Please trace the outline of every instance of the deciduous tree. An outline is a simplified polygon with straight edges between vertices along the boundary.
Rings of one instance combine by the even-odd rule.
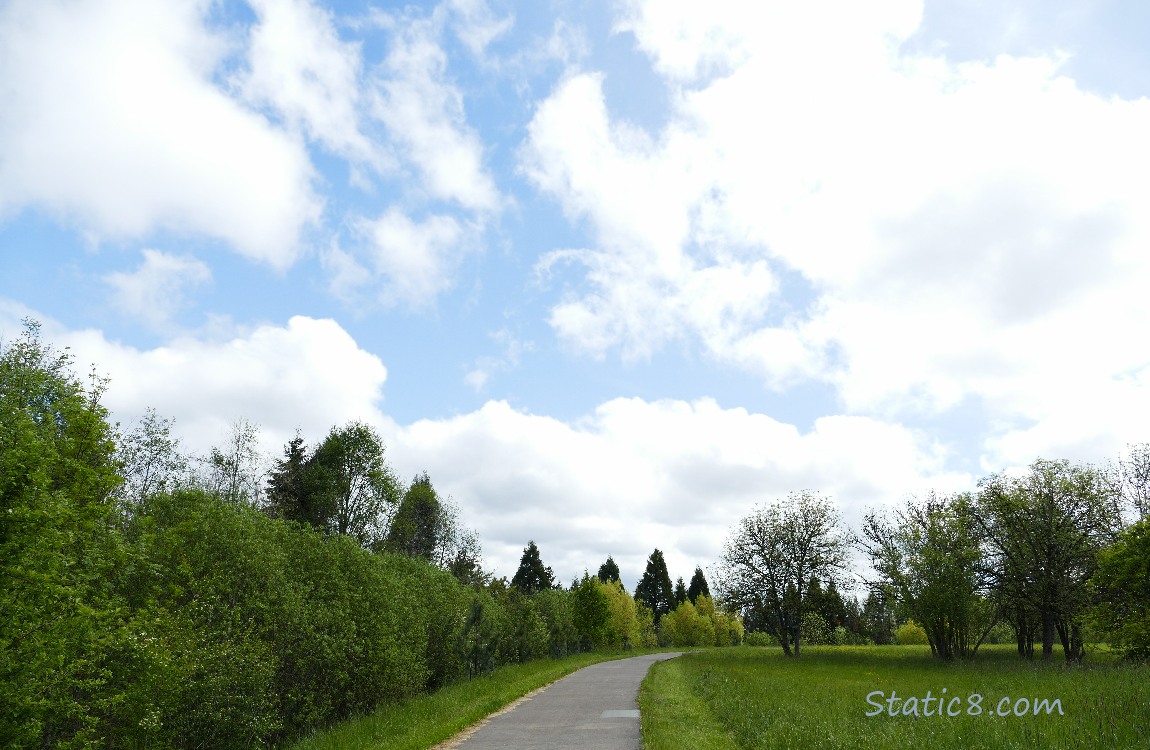
[[[786,500],[761,507],[742,519],[727,541],[723,553],[717,587],[720,596],[728,605],[748,613],[777,640],[787,655],[799,655],[801,646],[800,624],[808,605],[802,593],[812,574],[827,581],[844,575],[852,538],[841,526],[841,517],[829,499],[809,491],[790,494]]]
[[[976,520],[972,498],[968,495],[942,496],[932,493],[924,500],[911,499],[890,519],[871,512],[865,519],[862,545],[880,578],[870,584],[883,600],[895,602],[902,616],[912,618],[924,627],[934,654],[945,659],[971,656],[993,623],[993,612],[988,612],[982,598],[989,588],[983,573],[981,528]]]
[[[87,384],[73,373],[73,358],[41,342],[39,323],[26,319],[24,333],[10,344],[0,343],[0,747],[86,747],[99,737],[99,719],[109,697],[104,688],[110,654],[120,647],[119,601],[110,587],[120,561],[112,494],[123,482],[117,471],[115,436],[101,399],[106,382],[94,375]]]
[[[1150,657],[1150,519],[1144,519],[1123,531],[1115,543],[1100,552],[1098,566],[1091,581],[1099,601],[1091,613],[1094,625],[1105,634],[1112,645],[1124,650],[1128,656],[1143,658]]]
[[[149,407],[138,424],[121,436],[117,451],[117,458],[124,481],[117,493],[128,506],[134,506],[153,493],[171,491],[188,479],[189,459],[181,452],[178,438],[173,437],[171,429],[175,421],[159,417],[154,408]]]
[[[1121,527],[1120,498],[1099,471],[1089,466],[1039,459],[1031,465],[1028,475],[1015,478],[996,474],[981,481],[977,517],[987,536],[990,559],[987,569],[1001,600],[1036,613],[1041,633],[1043,660],[1051,659],[1055,635],[1061,639],[1066,660],[1077,661],[1084,655],[1081,628],[1083,614],[1090,603],[1089,577],[1095,572],[1098,552],[1114,541]]]
[[[355,537],[363,546],[370,546],[382,538],[390,513],[398,503],[398,481],[384,459],[385,448],[382,439],[373,428],[363,422],[351,422],[341,427],[333,428],[308,461],[306,474],[309,493],[313,494],[312,501],[324,511],[326,529],[330,532]]]

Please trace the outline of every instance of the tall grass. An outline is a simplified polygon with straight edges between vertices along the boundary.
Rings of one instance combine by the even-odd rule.
[[[1094,661],[1082,666],[1019,661],[1011,646],[984,648],[974,661],[945,663],[932,658],[925,647],[811,647],[798,659],[790,659],[774,648],[742,648],[692,654],[653,666],[640,695],[646,748],[659,749],[685,747],[794,748],[891,750],[905,748],[981,748],[1035,750],[1039,748],[1102,749],[1145,746],[1150,733],[1150,666],[1120,663],[1106,654],[1092,654]],[[707,727],[689,746],[675,726]],[[1061,712],[1033,714],[1036,701],[1059,701]],[[949,711],[939,715],[937,698],[945,694]],[[1025,716],[1013,715],[1018,700],[1019,709],[1026,708]],[[872,700],[881,705],[881,712],[866,699],[873,692]],[[1001,704],[1008,716],[997,715]],[[924,707],[928,691],[933,700]]]

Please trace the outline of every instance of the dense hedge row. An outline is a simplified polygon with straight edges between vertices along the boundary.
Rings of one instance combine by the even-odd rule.
[[[246,748],[275,746],[341,719],[515,662],[588,650],[657,645],[654,616],[615,581],[607,583],[586,575],[569,589],[545,586],[528,595],[500,580],[453,575],[423,558],[370,549],[354,536],[274,517],[228,494],[194,487],[126,494],[118,433],[100,402],[103,384],[98,378],[86,384],[72,374],[70,358],[40,343],[35,325],[9,347],[0,342],[0,748]],[[674,613],[659,643],[732,643],[728,619],[700,597],[701,609]]]
[[[105,528],[80,544],[99,544],[116,563],[72,590],[83,629],[70,628],[37,644],[40,696],[24,690],[5,737],[13,746],[227,748],[271,746],[346,717],[510,663],[551,655],[563,656],[597,644],[578,628],[575,592],[551,589],[528,597],[498,585],[484,589],[463,586],[448,573],[421,560],[364,550],[348,537],[326,536],[306,526],[279,521],[195,489],[153,496],[117,528]],[[63,643],[58,638],[85,632],[81,643]]]
[[[229,506],[202,492],[186,491],[152,498],[128,526],[125,536],[133,551],[133,566],[123,577],[123,591],[134,620],[125,656],[133,665],[135,696],[124,709],[118,739],[130,747],[138,739],[148,746],[253,747],[376,707],[380,702],[402,698],[456,678],[462,670],[456,648],[472,595],[448,574],[429,565],[401,557],[367,553],[347,537],[325,537],[307,527],[275,521],[247,508]]]

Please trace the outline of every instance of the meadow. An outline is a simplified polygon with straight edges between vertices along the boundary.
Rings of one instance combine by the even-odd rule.
[[[945,662],[932,658],[926,646],[808,647],[799,659],[786,658],[778,648],[746,647],[698,652],[653,665],[640,691],[644,747],[654,750],[738,748],[837,750],[899,750],[903,748],[1025,750],[1048,748],[1079,750],[1146,747],[1150,733],[1150,665],[1125,663],[1105,651],[1092,651],[1083,665],[1068,666],[1059,658],[1049,664],[1019,660],[1013,646],[984,646],[972,661]]]

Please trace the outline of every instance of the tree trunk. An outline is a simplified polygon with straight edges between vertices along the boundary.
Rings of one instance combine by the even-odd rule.
[[[1055,618],[1049,608],[1044,608],[1042,612],[1042,657],[1043,661],[1049,661],[1052,659],[1055,629]]]
[[[1082,663],[1085,653],[1084,643],[1080,626],[1076,623],[1071,625],[1071,638],[1070,636],[1071,651],[1070,655],[1076,663]]]

